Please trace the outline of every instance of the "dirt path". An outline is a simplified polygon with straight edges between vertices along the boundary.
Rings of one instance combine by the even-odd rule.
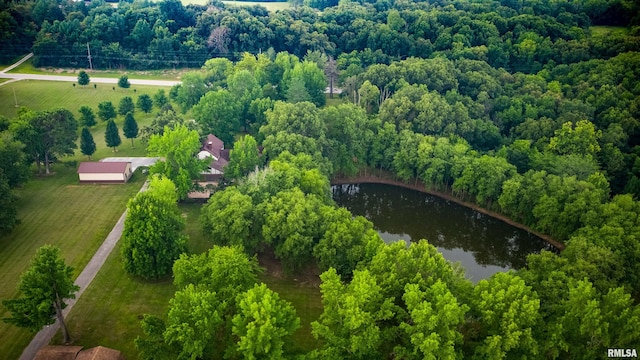
[[[67,306],[63,311],[63,317],[67,316],[77,301],[90,284],[110,254],[122,235],[124,223],[126,216],[126,210],[121,216],[102,244],[77,278],[75,282],[80,288],[76,294],[76,298],[68,301]],[[49,344],[51,340],[58,330],[60,326],[56,320],[56,323],[46,326],[35,335],[31,342],[23,351],[20,360],[32,360],[39,349]],[[148,182],[145,182],[139,192],[145,191],[148,186]]]
[[[365,176],[359,176],[348,178],[335,178],[330,181],[332,185],[355,183],[379,183],[403,187],[430,194],[469,208],[502,221],[510,225],[526,231],[546,241],[560,250],[564,249],[565,245],[545,234],[540,233],[524,225],[514,221],[503,215],[480,207],[474,204],[463,201],[449,194],[428,189],[420,181],[414,185],[397,180],[391,177],[387,173],[380,176],[369,174]]]

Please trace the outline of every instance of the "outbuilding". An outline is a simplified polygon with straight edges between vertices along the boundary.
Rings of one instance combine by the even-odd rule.
[[[79,167],[78,170],[79,179],[81,183],[126,183],[132,175],[131,162],[82,162]]]

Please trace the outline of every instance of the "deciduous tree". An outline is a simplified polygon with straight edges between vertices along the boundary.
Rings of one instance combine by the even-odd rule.
[[[264,358],[275,359],[284,358],[286,348],[291,342],[291,336],[300,326],[300,320],[296,315],[295,308],[288,302],[281,299],[277,293],[267,288],[265,284],[256,285],[252,288],[239,295],[236,300],[236,313],[232,320],[232,331],[235,342],[228,353],[236,354],[246,359],[257,359]]]
[[[153,101],[150,96],[146,94],[143,94],[138,97],[136,104],[137,108],[144,112],[145,113],[149,113],[152,109],[153,105]]]
[[[118,114],[123,116],[131,112],[134,112],[135,108],[135,106],[131,97],[127,96],[126,96],[122,98],[121,97],[118,107]]]
[[[88,106],[82,106],[79,108],[80,116],[80,121],[81,125],[88,127],[92,127],[92,126],[96,125],[95,115],[92,109]]]
[[[130,83],[127,75],[122,75],[119,79],[117,85],[118,83],[118,87],[125,89],[127,89],[130,87]]]
[[[12,314],[10,318],[3,318],[5,322],[36,331],[40,330],[43,326],[52,324],[57,320],[61,326],[65,343],[70,343],[70,338],[62,312],[66,305],[65,300],[75,298],[75,292],[80,288],[74,284],[72,276],[74,270],[65,264],[64,259],[61,258],[60,249],[50,245],[45,245],[38,249],[29,267],[22,275],[17,289],[22,293],[18,299],[4,300],[3,303]]]
[[[152,135],[149,141],[147,150],[150,155],[163,157],[165,161],[159,161],[150,168],[150,174],[160,174],[168,178],[174,182],[180,199],[185,199],[188,193],[194,187],[193,180],[198,179],[208,164],[208,159],[199,160],[197,156],[201,146],[198,133],[194,130],[189,130],[185,125],[179,124],[172,129],[165,125],[163,135]]]
[[[245,136],[236,141],[233,148],[230,152],[230,159],[224,170],[225,176],[231,179],[238,179],[246,175],[250,172],[256,169],[260,162],[257,143],[251,135],[245,135]]]
[[[85,71],[81,70],[78,75],[78,84],[82,86],[85,86],[89,84],[90,82],[90,78],[88,74]]]
[[[102,121],[108,121],[112,119],[115,119],[117,115],[116,110],[113,104],[109,101],[105,101],[98,104],[98,115]]]
[[[186,250],[185,237],[182,233],[184,222],[176,203],[169,199],[162,198],[154,193],[153,188],[135,195],[137,196],[129,201],[127,217],[125,221],[122,238],[123,242],[121,253],[124,268],[129,274],[149,279],[157,279],[168,275],[171,271],[174,261]]]

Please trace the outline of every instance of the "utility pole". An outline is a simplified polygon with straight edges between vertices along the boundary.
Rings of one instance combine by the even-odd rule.
[[[90,70],[92,70],[92,59],[90,51],[89,43],[87,43],[88,59],[90,67]]]

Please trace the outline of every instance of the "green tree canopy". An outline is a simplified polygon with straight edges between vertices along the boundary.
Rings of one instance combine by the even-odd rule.
[[[82,86],[85,86],[89,84],[90,82],[90,78],[88,74],[83,70],[81,70],[78,74],[78,84]]]
[[[123,128],[123,132],[126,138],[131,139],[132,145],[133,148],[133,143],[134,139],[138,137],[139,130],[138,129],[138,125],[132,113],[128,112],[125,117]]]
[[[87,127],[83,127],[81,134],[81,139],[80,148],[82,154],[88,156],[89,160],[91,159],[91,155],[95,154],[96,149],[96,145],[94,141],[93,137]]]
[[[73,269],[65,264],[64,259],[61,258],[60,249],[50,245],[46,245],[39,248],[28,268],[22,275],[18,287],[21,295],[18,299],[4,300],[3,303],[12,314],[10,318],[3,318],[5,322],[36,331],[40,330],[43,326],[53,324],[57,319],[61,326],[65,343],[70,343],[70,337],[61,311],[66,307],[65,299],[75,299],[75,292],[80,288],[75,285],[72,277]]]
[[[284,358],[285,350],[292,340],[291,336],[300,326],[300,320],[296,315],[295,308],[288,302],[281,299],[277,293],[267,288],[266,284],[257,285],[237,297],[236,313],[232,320],[233,325],[232,332],[236,341],[232,348],[231,354],[237,354],[246,359],[271,358],[271,359]]]
[[[250,135],[246,135],[236,141],[233,148],[230,152],[230,159],[224,170],[225,176],[231,179],[238,179],[246,175],[250,172],[256,169],[260,162],[257,141]]]
[[[123,116],[131,112],[135,112],[135,106],[132,98],[128,96],[124,96],[126,97],[121,98],[118,106],[118,114]]]
[[[117,114],[116,115],[116,110],[113,104],[109,101],[105,101],[98,104],[98,115],[102,121],[108,121],[116,118]]]
[[[185,237],[182,233],[184,222],[176,203],[170,198],[162,198],[154,193],[153,188],[135,195],[137,196],[129,201],[127,217],[125,221],[123,233],[123,242],[121,253],[124,268],[129,274],[149,279],[158,279],[170,274],[174,261],[186,250]]]
[[[150,96],[146,94],[143,94],[138,97],[136,104],[136,107],[142,111],[142,112],[147,113],[151,112],[153,105],[153,101]]]
[[[118,127],[113,120],[109,120],[106,127],[105,134],[105,142],[108,147],[112,147],[115,153],[117,147],[121,144],[121,139],[119,133]]]
[[[130,86],[131,85],[128,79],[128,76],[126,75],[122,75],[118,80],[118,87],[125,89],[128,89]]]
[[[80,116],[80,124],[87,127],[91,127],[95,125],[96,125],[95,115],[92,109],[88,106],[82,106],[79,108]]]
[[[194,130],[189,130],[185,125],[179,124],[172,129],[165,125],[163,135],[152,135],[149,140],[147,150],[149,155],[163,157],[165,161],[159,161],[150,168],[150,174],[161,174],[174,182],[180,199],[185,199],[188,193],[194,187],[193,180],[198,179],[208,164],[208,159],[199,160],[197,156],[201,146],[198,133]]]
[[[254,206],[250,196],[240,193],[236,187],[229,187],[221,191],[216,191],[201,211],[201,216],[200,220],[205,234],[210,237],[214,244],[219,245],[239,245],[243,246],[247,253],[253,253],[258,249],[259,235],[259,229],[256,225],[254,210]]]

